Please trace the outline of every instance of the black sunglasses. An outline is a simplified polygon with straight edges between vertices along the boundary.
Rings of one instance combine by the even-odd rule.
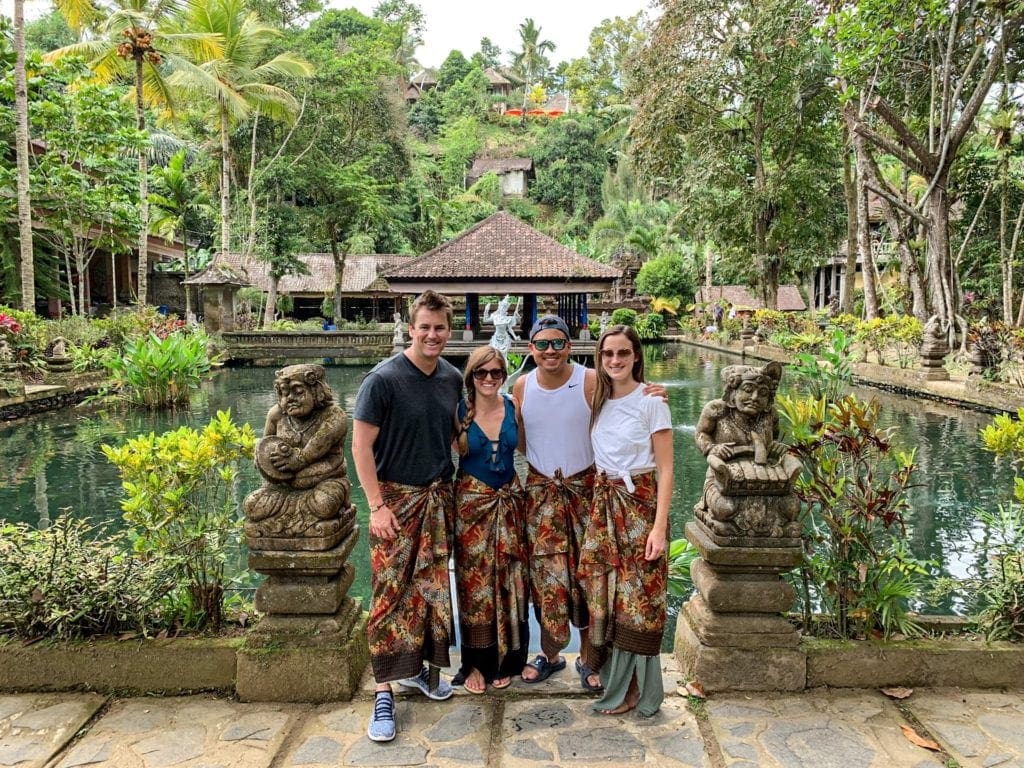
[[[481,381],[485,380],[489,375],[492,380],[500,381],[506,378],[506,372],[499,368],[489,369],[477,368],[473,370],[472,375],[475,380]]]
[[[532,342],[533,346],[539,351],[546,351],[549,346],[556,351],[562,351],[566,346],[569,340],[563,339],[555,339],[551,340],[536,340]]]

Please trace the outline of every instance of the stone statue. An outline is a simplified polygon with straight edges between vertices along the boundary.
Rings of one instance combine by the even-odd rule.
[[[599,318],[599,336],[605,332],[611,321],[611,319],[607,311],[602,311],[602,312]]]
[[[393,347],[405,347],[405,342],[403,333],[401,313],[395,312],[393,316],[394,322]]]
[[[347,416],[334,402],[334,396],[326,381],[326,370],[320,365],[302,364],[285,367],[276,372],[274,386],[279,402],[269,410],[263,436],[256,446],[256,466],[264,480],[263,486],[249,494],[244,501],[246,539],[250,550],[291,550],[324,551],[338,544],[354,525],[355,509],[350,503],[350,483],[347,477],[344,442],[347,431]]]
[[[500,353],[507,362],[512,341],[520,338],[514,329],[519,325],[521,318],[519,313],[520,303],[518,299],[511,315],[509,312],[510,296],[506,295],[499,303],[494,313],[490,312],[490,302],[486,305],[482,318],[484,322],[492,322],[495,330],[489,345]]]
[[[771,362],[761,368],[745,365],[730,365],[721,371],[724,385],[723,397],[705,404],[696,427],[696,444],[706,458],[708,466],[702,499],[695,507],[695,515],[714,535],[721,536],[796,538],[801,535],[798,519],[799,500],[792,491],[793,482],[802,469],[801,461],[787,453],[788,447],[778,441],[778,416],[773,404],[783,368],[779,362]]]

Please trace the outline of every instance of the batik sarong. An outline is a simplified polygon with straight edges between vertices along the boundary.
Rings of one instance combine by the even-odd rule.
[[[645,559],[646,542],[655,520],[657,496],[656,474],[652,471],[633,476],[632,480],[635,490],[630,492],[623,480],[598,473],[578,572],[585,591],[590,617],[588,643],[596,648],[611,647],[646,656],[659,655],[666,618],[667,592],[667,556],[651,561]]]
[[[523,541],[523,493],[518,477],[498,490],[470,475],[462,474],[456,482],[455,548],[455,576],[458,599],[461,635],[464,647],[483,649],[497,646],[498,665],[504,660],[508,652],[521,647],[520,624],[527,620],[526,559]]]
[[[584,593],[576,577],[581,545],[589,511],[595,472],[592,467],[566,478],[558,471],[553,479],[529,467],[526,481],[527,501],[526,527],[531,593],[542,631],[542,644],[556,644],[562,649],[569,643],[570,625],[586,628],[589,618]]]
[[[424,660],[439,667],[449,666],[449,649],[454,633],[448,566],[449,550],[448,536],[450,519],[454,508],[453,487],[450,481],[438,480],[428,486],[413,486],[390,482],[380,482],[382,499],[396,516],[400,529],[395,539],[385,540],[370,534],[371,578],[371,600],[368,627],[368,641],[375,680],[380,683],[411,677],[419,674]]]

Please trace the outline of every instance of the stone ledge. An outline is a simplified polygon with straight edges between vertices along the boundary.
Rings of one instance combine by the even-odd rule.
[[[136,694],[149,693],[173,694],[202,690],[233,691],[235,687],[236,653],[242,642],[242,638],[186,638],[188,639],[131,641],[99,640],[71,643],[39,643],[27,646],[14,642],[0,645],[0,692],[91,690]]]
[[[805,638],[800,647],[807,654],[807,687],[874,688],[896,686],[912,687],[1019,688],[1024,684],[1024,644],[1004,642],[987,642],[976,639],[937,639],[884,642],[880,641],[829,641]]]

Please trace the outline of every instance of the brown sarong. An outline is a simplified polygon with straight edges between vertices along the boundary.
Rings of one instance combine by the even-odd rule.
[[[588,643],[597,649],[611,647],[646,656],[659,654],[666,620],[667,602],[667,555],[650,562],[644,558],[646,543],[656,516],[657,489],[655,472],[634,475],[635,492],[630,493],[622,480],[599,473],[595,485],[592,506],[579,567],[579,576],[585,589],[590,615]]]
[[[370,534],[371,576],[371,595],[368,635],[371,663],[376,682],[382,683],[414,676],[421,671],[423,660],[442,668],[449,665],[449,649],[454,633],[448,566],[449,549],[448,540],[449,522],[454,506],[452,482],[438,479],[428,486],[413,486],[390,482],[380,482],[382,498],[396,516],[400,529],[395,539],[385,540]]]
[[[563,648],[568,644],[571,625],[586,628],[589,618],[585,596],[576,575],[591,499],[595,472],[591,467],[566,478],[557,470],[554,478],[550,478],[530,466],[526,480],[527,502],[526,520],[530,583],[533,603],[539,614],[543,643],[547,642]]]
[[[497,647],[499,666],[509,652],[521,648],[520,624],[527,620],[526,560],[523,542],[523,490],[517,477],[498,490],[470,475],[462,474],[456,482],[455,548],[454,558],[461,633],[464,646],[474,648]]]

